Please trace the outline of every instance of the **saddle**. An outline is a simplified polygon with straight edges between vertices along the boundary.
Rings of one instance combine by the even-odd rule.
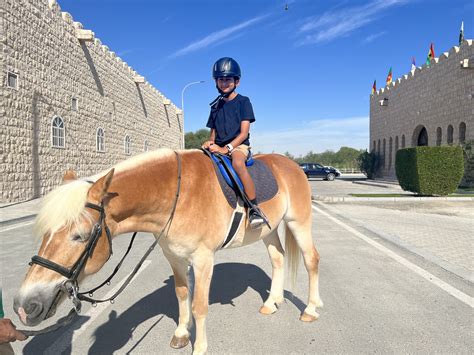
[[[242,198],[246,201],[246,196],[243,196],[243,184],[234,169],[233,170],[231,159],[226,156],[219,154],[212,154],[206,150],[202,150],[211,158],[222,190],[230,206],[235,209],[237,205],[238,197]],[[273,174],[266,164],[262,161],[253,159],[251,155],[250,155],[246,162],[246,165],[254,183],[256,192],[256,198],[259,203],[269,200],[275,196],[278,191],[278,185]]]

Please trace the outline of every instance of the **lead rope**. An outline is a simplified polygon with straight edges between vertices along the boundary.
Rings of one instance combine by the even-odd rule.
[[[128,285],[141,267],[143,263],[159,241],[166,229],[166,234],[165,238],[168,236],[171,225],[176,209],[181,187],[181,160],[178,153],[174,150],[178,164],[178,177],[177,190],[171,213],[165,225],[159,235],[146,252],[127,279],[113,296],[107,299],[97,300],[86,296],[83,294],[88,294],[92,297],[92,293],[106,284],[108,284],[117,272],[126,256],[130,250],[137,232],[134,233],[129,247],[114,271],[102,284],[88,291],[75,295],[79,300],[83,300],[91,303],[93,306],[99,303],[110,301],[113,305],[115,299]],[[78,310],[74,306],[65,317],[61,318],[54,324],[40,330],[17,330],[27,336],[34,336],[51,332],[69,324],[73,320],[80,310],[80,307]]]

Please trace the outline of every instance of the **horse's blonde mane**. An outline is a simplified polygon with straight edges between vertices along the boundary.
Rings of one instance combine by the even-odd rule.
[[[40,238],[47,233],[51,233],[63,227],[69,227],[79,221],[82,217],[91,218],[88,212],[85,208],[85,204],[87,200],[87,193],[91,185],[88,181],[76,180],[60,186],[49,193],[43,199],[39,213],[35,221],[34,234]]]
[[[34,231],[35,236],[39,238],[43,237],[47,233],[51,233],[62,228],[68,228],[77,223],[83,218],[91,219],[89,212],[85,207],[87,200],[87,192],[92,185],[88,181],[94,181],[94,182],[111,170],[109,169],[105,171],[84,180],[74,180],[58,187],[45,196],[43,199],[40,210],[35,222]],[[159,149],[159,150],[143,153],[121,162],[115,166],[115,174],[125,171],[133,169],[140,165],[153,160],[166,158],[171,156],[173,151],[169,149]]]

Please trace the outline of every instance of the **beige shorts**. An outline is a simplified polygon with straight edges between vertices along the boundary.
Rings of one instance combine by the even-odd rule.
[[[247,159],[249,158],[249,154],[251,147],[247,145],[243,144],[240,145],[236,147],[232,150],[231,155],[235,153],[237,151],[242,153]]]

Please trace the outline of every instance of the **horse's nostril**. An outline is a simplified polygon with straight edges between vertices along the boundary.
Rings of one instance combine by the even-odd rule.
[[[25,312],[28,316],[29,317],[33,319],[40,315],[43,309],[42,305],[40,302],[32,300],[24,307]]]

